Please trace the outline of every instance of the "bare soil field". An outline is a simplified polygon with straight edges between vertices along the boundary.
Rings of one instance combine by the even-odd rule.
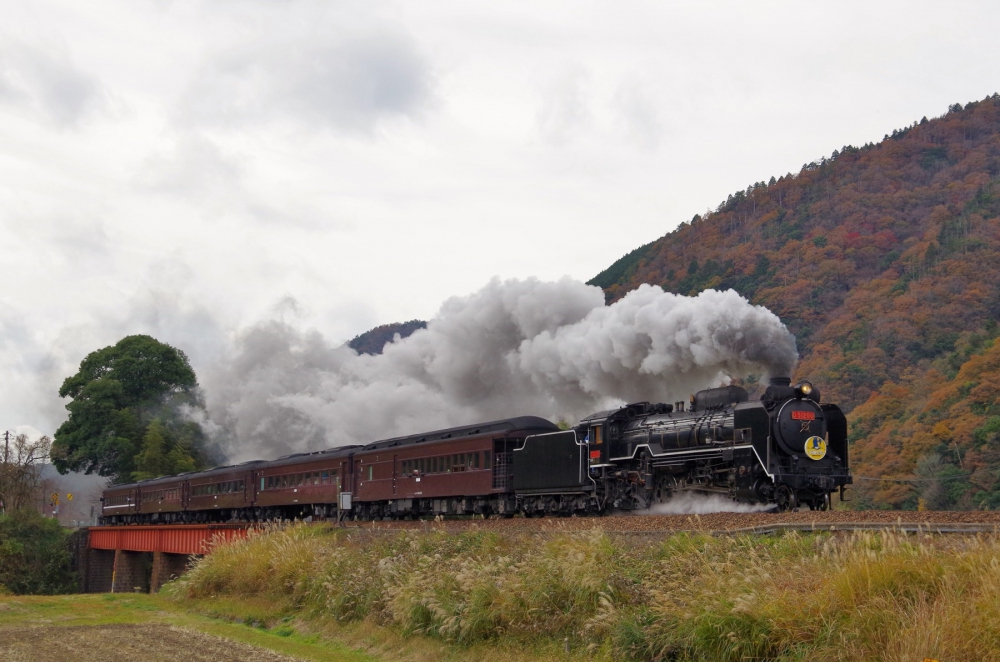
[[[60,627],[42,626],[0,627],[0,661],[5,662],[147,662],[173,662],[181,659],[187,662],[290,662],[301,658],[288,657],[265,649],[174,626],[149,624],[141,625],[64,626]]]
[[[338,640],[300,632],[283,620],[268,624],[248,624],[242,619],[212,617],[163,596],[131,593],[40,596],[20,596],[0,595],[0,662],[207,662],[288,662],[305,660],[339,662],[375,662],[377,658]]]

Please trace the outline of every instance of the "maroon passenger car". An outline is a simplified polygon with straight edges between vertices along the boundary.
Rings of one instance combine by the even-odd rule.
[[[139,507],[138,512],[149,517],[143,518],[153,523],[172,523],[180,521],[187,502],[187,492],[186,473],[181,475],[160,478],[140,482],[137,486],[139,494]]]
[[[196,522],[249,520],[251,515],[250,508],[253,502],[254,482],[254,465],[265,462],[261,460],[254,460],[237,465],[220,467],[190,476],[188,480],[187,510],[190,514],[190,519]]]
[[[111,486],[104,491],[102,498],[102,509],[101,516],[104,521],[120,523],[131,523],[138,521],[140,504],[139,483]]]
[[[511,453],[530,435],[558,431],[558,427],[545,419],[528,416],[448,429],[371,443],[354,453],[354,514],[356,518],[416,516],[431,514],[508,514],[514,512],[516,505],[511,477]]]
[[[353,445],[317,452],[293,454],[268,463],[255,472],[256,478],[255,515],[257,520],[287,519],[311,517],[336,517],[341,493],[352,493],[352,452],[360,446]]]

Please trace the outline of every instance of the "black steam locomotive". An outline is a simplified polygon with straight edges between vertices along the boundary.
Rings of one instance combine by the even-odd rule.
[[[690,405],[637,403],[589,416],[572,429],[562,430],[547,420],[529,416],[482,423],[263,461],[259,460],[107,488],[103,497],[101,524],[151,524],[315,518],[379,519],[448,515],[547,515],[598,514],[613,510],[642,510],[666,501],[678,491],[716,492],[741,502],[771,504],[784,511],[802,505],[821,510],[830,507],[830,495],[853,481],[849,471],[846,418],[835,404],[821,404],[819,391],[806,381],[791,387],[789,379],[773,379],[759,401],[749,401],[746,389],[733,386],[703,390],[693,396]]]
[[[565,512],[569,502],[572,510],[641,510],[669,500],[672,494],[684,490],[720,493],[740,502],[774,504],[780,511],[805,506],[822,511],[830,507],[831,494],[853,483],[849,468],[846,417],[837,405],[820,402],[820,391],[806,381],[792,387],[789,378],[774,378],[758,401],[749,401],[747,390],[734,386],[703,390],[694,395],[687,410],[684,402],[669,404],[636,403],[588,416],[571,431],[529,438],[514,455],[514,486],[525,512]],[[573,472],[571,459],[578,455],[580,470]]]

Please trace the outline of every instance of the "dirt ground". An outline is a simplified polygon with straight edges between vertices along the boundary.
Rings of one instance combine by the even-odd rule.
[[[232,641],[195,631],[167,625],[144,624],[138,625],[61,626],[0,626],[0,662],[175,662],[179,660],[186,662],[291,662],[297,659],[245,644]]]

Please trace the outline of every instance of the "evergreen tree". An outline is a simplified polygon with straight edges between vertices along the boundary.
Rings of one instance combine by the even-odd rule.
[[[159,419],[154,419],[147,428],[143,440],[142,450],[135,458],[136,471],[132,475],[132,479],[136,481],[171,474],[167,452],[167,430]]]
[[[116,482],[171,473],[174,466],[200,468],[207,463],[203,433],[197,425],[183,419],[179,412],[183,406],[201,407],[196,392],[196,377],[184,353],[149,336],[138,335],[125,337],[115,345],[91,353],[81,363],[78,373],[66,379],[59,392],[61,396],[73,398],[67,406],[71,416],[56,432],[51,452],[53,463],[60,472],[81,471],[112,477]],[[187,441],[171,456],[181,436]]]

